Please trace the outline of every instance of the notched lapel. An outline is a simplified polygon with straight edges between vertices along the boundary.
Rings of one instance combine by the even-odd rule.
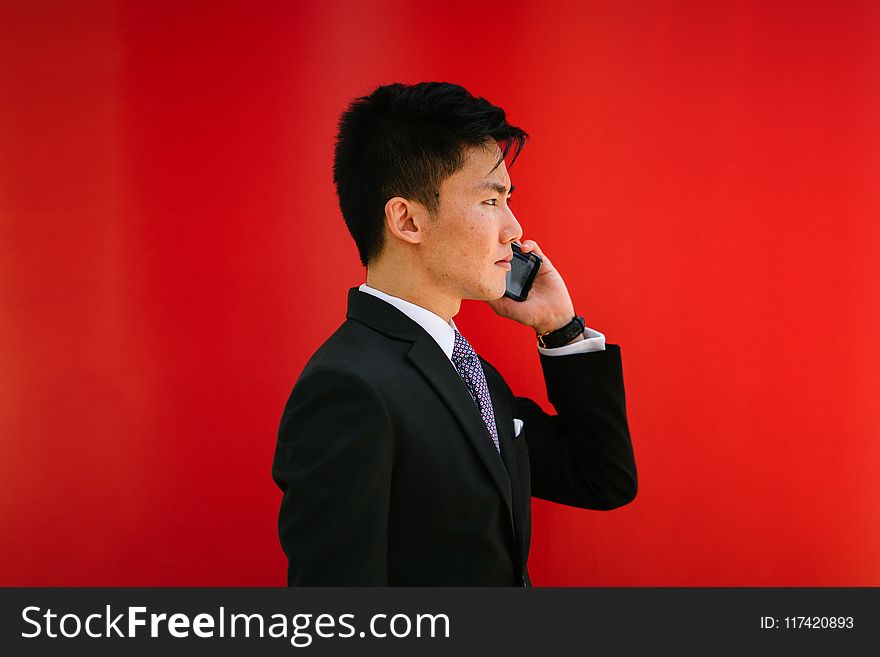
[[[426,332],[418,336],[408,354],[409,358],[433,387],[451,410],[461,425],[466,435],[500,491],[507,507],[512,531],[514,526],[511,483],[505,466],[496,450],[491,436],[473,399],[468,392],[461,378],[438,345]],[[505,439],[501,438],[503,431],[502,427],[498,427],[502,451],[510,447],[509,430]]]

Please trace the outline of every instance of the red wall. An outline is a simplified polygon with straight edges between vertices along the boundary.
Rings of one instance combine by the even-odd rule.
[[[537,585],[880,585],[880,522],[878,377],[880,320],[880,5],[872,2],[465,2],[379,2],[21,2],[0,6],[0,585],[281,585],[286,565],[274,531],[280,498],[269,473],[280,412],[307,356],[343,321],[347,289],[365,279],[336,205],[330,172],[335,123],[348,101],[382,83],[453,80],[501,105],[533,138],[512,170],[519,221],[555,261],[588,323],[622,345],[631,429],[640,473],[640,497],[610,514],[535,502],[532,572]],[[498,318],[486,306],[468,301],[456,319],[477,349],[504,372],[516,391],[547,403],[530,330]]]

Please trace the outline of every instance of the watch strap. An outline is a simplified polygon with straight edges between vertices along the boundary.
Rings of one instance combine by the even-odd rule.
[[[578,336],[584,333],[585,329],[585,319],[581,316],[575,315],[571,322],[556,330],[537,335],[538,344],[543,348],[555,348],[567,345]]]

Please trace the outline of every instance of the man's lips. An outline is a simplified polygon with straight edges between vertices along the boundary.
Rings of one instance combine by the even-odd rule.
[[[511,265],[510,263],[513,257],[512,254],[501,260],[496,261],[495,264],[507,270],[511,270]]]

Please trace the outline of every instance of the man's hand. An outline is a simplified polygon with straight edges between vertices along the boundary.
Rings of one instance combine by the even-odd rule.
[[[497,314],[529,326],[539,334],[559,329],[571,321],[575,314],[572,301],[561,276],[547,257],[533,240],[526,240],[521,243],[522,252],[527,253],[533,251],[543,259],[526,301],[518,303],[507,297],[487,302]]]

